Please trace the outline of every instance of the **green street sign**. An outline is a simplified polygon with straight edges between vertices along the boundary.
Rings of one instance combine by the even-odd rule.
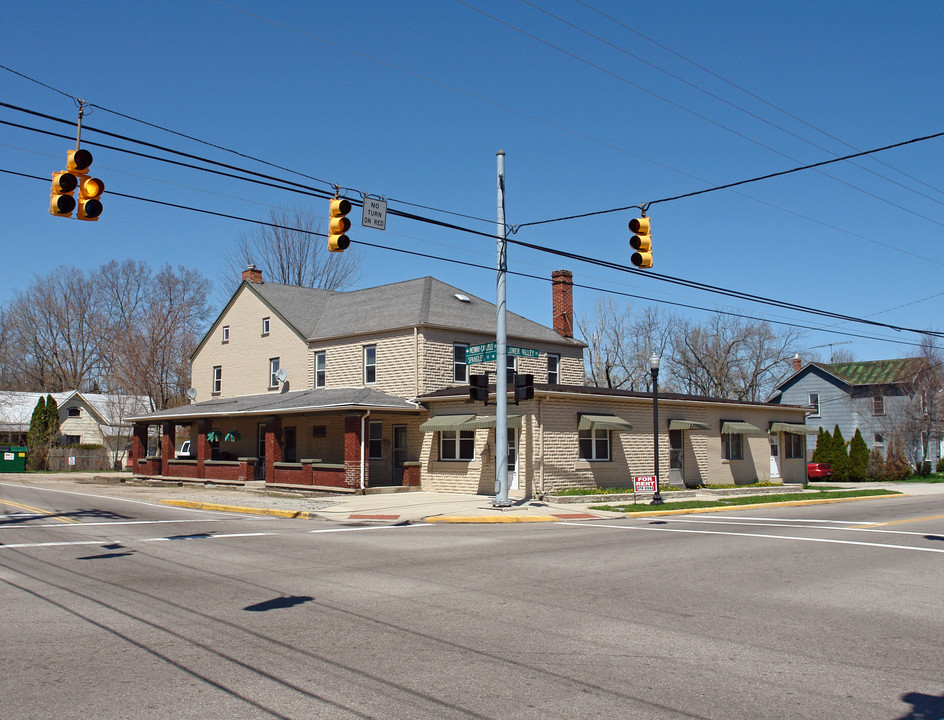
[[[534,349],[517,347],[515,346],[507,346],[507,356],[513,356],[535,358],[539,358],[539,351]]]
[[[496,344],[494,341],[488,343],[472,346],[465,348],[465,362],[467,365],[476,364],[494,361],[497,359]],[[515,356],[519,357],[538,358],[540,354],[538,350],[513,346],[506,346],[506,356],[511,357]]]

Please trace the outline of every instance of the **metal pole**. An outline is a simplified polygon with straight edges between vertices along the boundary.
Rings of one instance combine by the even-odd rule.
[[[655,362],[651,368],[651,372],[653,383],[653,424],[654,446],[654,466],[656,482],[656,489],[650,504],[653,505],[663,505],[664,501],[661,495],[660,488],[659,465],[659,430],[658,407],[658,362]]]
[[[506,293],[507,249],[505,219],[504,186],[504,150],[499,150],[497,154],[497,283],[496,352],[496,407],[495,448],[496,495],[493,505],[497,507],[505,507],[510,506],[507,470],[508,458],[507,425],[507,383],[506,360],[507,347],[506,328]]]

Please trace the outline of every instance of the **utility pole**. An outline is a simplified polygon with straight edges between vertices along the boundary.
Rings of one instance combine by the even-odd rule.
[[[500,149],[497,153],[497,282],[496,353],[496,386],[495,467],[496,477],[494,507],[510,507],[507,469],[508,461],[507,416],[507,369],[506,305],[507,244],[506,239],[504,185],[504,151]]]

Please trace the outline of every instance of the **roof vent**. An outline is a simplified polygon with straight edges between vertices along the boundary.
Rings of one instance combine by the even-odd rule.
[[[470,298],[466,295],[460,293],[456,293],[455,296],[460,302],[469,303],[471,302]]]

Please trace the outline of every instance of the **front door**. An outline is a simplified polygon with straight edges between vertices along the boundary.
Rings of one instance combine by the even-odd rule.
[[[669,482],[671,486],[684,487],[684,475],[683,430],[669,430],[670,450],[670,469]]]
[[[508,442],[508,456],[507,473],[509,490],[518,490],[518,474],[517,429],[508,428],[507,432]]]
[[[393,441],[392,458],[393,466],[392,479],[394,485],[403,485],[403,464],[407,459],[407,425],[394,425],[392,429],[393,435]]]
[[[776,434],[772,434],[770,437],[770,475],[772,479],[780,477],[780,467],[779,446],[778,441],[780,437]]]

